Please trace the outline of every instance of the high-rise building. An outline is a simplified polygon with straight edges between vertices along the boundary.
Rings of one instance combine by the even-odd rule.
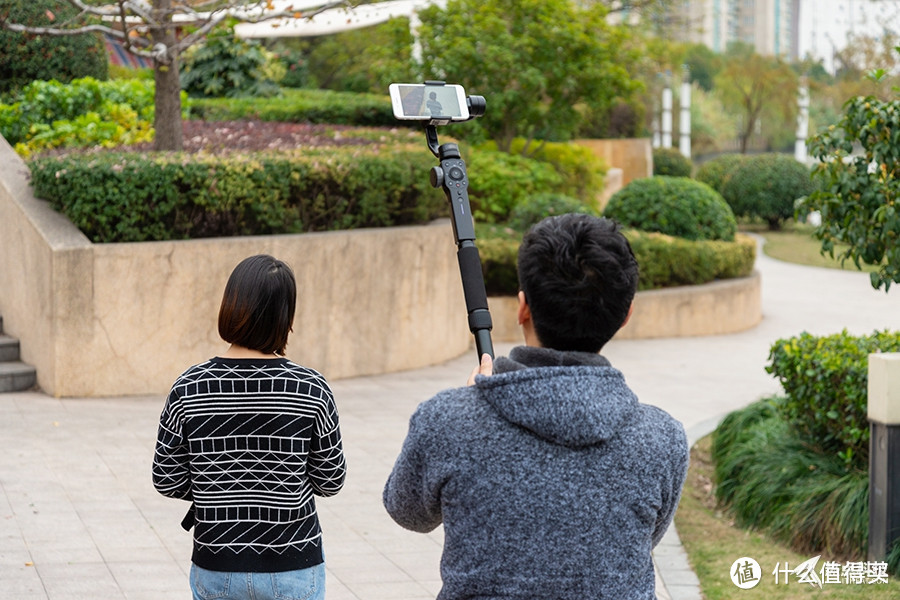
[[[672,10],[677,10],[687,16],[686,26],[674,34],[680,39],[704,44],[716,52],[724,52],[729,43],[739,41],[751,44],[760,54],[777,55],[792,59],[797,58],[799,35],[799,10],[800,0],[685,0],[676,3]]]

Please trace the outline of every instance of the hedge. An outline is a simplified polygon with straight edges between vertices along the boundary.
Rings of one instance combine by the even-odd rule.
[[[777,340],[771,347],[767,370],[778,378],[788,397],[778,408],[792,428],[804,439],[839,457],[849,466],[865,469],[868,463],[869,441],[869,426],[867,418],[868,355],[877,352],[900,352],[900,333],[883,331],[864,336],[854,336],[844,332],[820,337],[804,332],[795,337]]]
[[[213,121],[252,119],[271,121],[320,124],[399,127],[406,126],[422,127],[418,121],[399,121],[394,117],[390,98],[386,95],[351,93],[326,90],[294,89],[283,89],[280,96],[267,98],[263,101],[257,98],[192,98],[187,103],[189,118]]]
[[[448,213],[443,193],[431,187],[425,176],[435,160],[427,152],[407,150],[377,154],[356,149],[331,148],[313,152],[219,156],[139,153],[116,153],[39,158],[31,162],[32,180],[36,196],[45,199],[66,216],[94,242],[115,242],[284,233],[421,224]]]
[[[748,276],[752,272],[756,255],[756,242],[752,237],[738,234],[734,242],[716,241],[692,241],[654,233],[626,230],[625,232],[639,265],[639,290],[703,284],[719,279],[728,279]],[[482,261],[485,283],[489,295],[515,295],[519,289],[516,271],[516,256],[519,244],[519,240],[497,239],[476,240]]]

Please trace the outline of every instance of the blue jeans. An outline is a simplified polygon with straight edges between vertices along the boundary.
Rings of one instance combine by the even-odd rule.
[[[192,564],[190,575],[190,584],[194,600],[325,600],[325,567],[323,563],[310,568],[284,572],[262,573],[220,572],[203,569]]]

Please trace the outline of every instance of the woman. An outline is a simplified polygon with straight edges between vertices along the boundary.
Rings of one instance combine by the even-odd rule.
[[[188,369],[174,383],[161,416],[153,467],[153,484],[162,495],[193,501],[184,525],[194,527],[190,583],[194,598],[324,598],[325,574],[321,535],[313,495],[332,496],[342,489],[346,470],[335,402],[324,376],[283,357],[295,312],[296,282],[288,265],[270,256],[260,255],[244,259],[233,271],[227,283],[218,318],[219,335],[231,346],[225,353]]]

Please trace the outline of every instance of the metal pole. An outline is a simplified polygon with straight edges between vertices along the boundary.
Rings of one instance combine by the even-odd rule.
[[[869,516],[868,559],[875,561],[883,561],[894,544],[900,537],[900,479],[896,475],[900,467],[900,353],[869,354],[868,361],[868,417],[870,425],[869,490]]]

